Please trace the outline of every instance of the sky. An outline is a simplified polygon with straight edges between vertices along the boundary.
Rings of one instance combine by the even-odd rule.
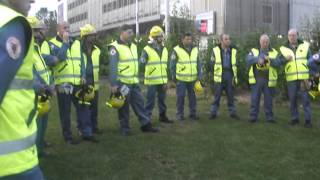
[[[55,0],[36,0],[34,1],[36,2],[31,5],[31,9],[29,13],[29,15],[31,15],[32,16],[36,14],[41,7],[45,7],[49,9],[50,10],[56,10],[57,6],[57,1]]]

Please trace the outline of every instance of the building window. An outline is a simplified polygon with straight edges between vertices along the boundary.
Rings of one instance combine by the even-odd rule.
[[[272,6],[268,5],[263,5],[262,9],[262,13],[263,23],[271,24],[273,20]]]
[[[82,13],[72,17],[68,19],[68,21],[71,25],[72,24],[88,19],[88,13],[86,12],[84,13]]]
[[[68,4],[68,10],[70,10],[83,4],[87,2],[89,0],[78,0],[74,1]]]
[[[102,8],[103,13],[109,12],[114,10],[122,8],[136,3],[136,0],[115,0],[113,1],[112,1],[108,3],[103,5]],[[140,0],[138,1],[142,1],[144,0]]]

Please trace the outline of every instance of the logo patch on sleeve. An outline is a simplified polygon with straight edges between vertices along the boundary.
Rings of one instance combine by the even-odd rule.
[[[6,49],[9,56],[11,58],[14,60],[16,60],[21,56],[22,50],[20,41],[15,37],[9,37],[6,43]]]

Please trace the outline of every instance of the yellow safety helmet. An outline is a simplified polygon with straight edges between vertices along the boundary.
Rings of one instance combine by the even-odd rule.
[[[195,82],[194,87],[194,91],[198,94],[202,94],[204,91],[203,87],[200,81],[199,80]]]
[[[38,113],[38,117],[41,117],[46,114],[51,110],[51,106],[50,99],[49,97],[44,97],[40,96],[39,99],[39,101],[37,105]]]
[[[75,93],[75,97],[77,97],[77,98],[81,100],[79,101],[83,104],[87,104],[94,99],[95,96],[94,87],[92,85],[86,86],[84,87],[86,88],[82,88]]]
[[[121,95],[116,96],[115,94],[112,94],[110,98],[106,103],[107,106],[111,108],[120,109],[122,106],[123,108],[123,106],[125,102],[125,97]]]
[[[151,38],[163,35],[164,33],[163,29],[159,26],[153,26],[150,31],[149,36]]]
[[[96,29],[93,25],[89,24],[88,24],[84,25],[84,26],[80,28],[80,34],[81,38],[88,35],[95,34],[97,33]]]
[[[27,19],[33,30],[34,29],[41,29],[43,28],[43,24],[37,17],[33,16],[29,16],[28,18],[27,16]]]
[[[308,93],[312,99],[315,99],[320,96],[319,81],[319,79],[309,79],[308,82],[310,87],[310,91],[309,89]]]
[[[312,90],[308,92],[309,96],[313,99],[315,99],[320,96],[320,92],[318,91],[316,91]]]

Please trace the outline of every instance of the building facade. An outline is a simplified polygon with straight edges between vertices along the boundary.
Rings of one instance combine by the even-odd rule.
[[[320,0],[290,0],[290,27],[294,27],[298,29],[301,29],[303,25],[304,25],[306,20],[312,20],[315,15],[320,15]]]
[[[224,32],[232,34],[241,34],[252,31],[258,30],[262,30],[274,33],[283,34],[287,32],[289,25],[289,4],[287,0],[190,0],[191,8],[191,13],[197,20],[197,15],[207,12],[212,12],[214,21],[212,25],[215,33],[220,34]]]
[[[67,0],[58,0],[57,13],[57,21],[58,23],[63,21],[67,21]]]
[[[71,32],[74,34],[79,34],[79,28],[85,24],[89,23],[94,25],[98,31],[106,31],[114,29],[119,27],[123,24],[135,25],[136,19],[136,0],[72,0],[68,0],[67,10],[68,12],[68,21],[70,24]],[[143,23],[160,23],[163,18],[161,15],[161,8],[163,10],[164,0],[139,0],[139,21],[141,29],[143,30]]]

